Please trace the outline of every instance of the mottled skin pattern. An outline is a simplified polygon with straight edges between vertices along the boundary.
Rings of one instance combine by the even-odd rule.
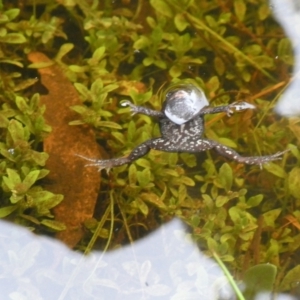
[[[139,113],[158,118],[160,123],[161,137],[148,140],[135,148],[127,157],[124,157],[104,160],[92,159],[78,155],[92,162],[92,163],[88,165],[96,166],[100,169],[108,169],[130,163],[147,154],[152,149],[170,152],[181,152],[196,153],[208,150],[213,149],[223,156],[241,163],[252,165],[261,165],[268,162],[280,159],[280,156],[287,151],[278,152],[272,155],[264,156],[243,157],[234,150],[215,141],[203,138],[204,130],[204,115],[225,112],[226,112],[229,117],[234,111],[239,111],[247,109],[252,109],[255,107],[245,102],[237,102],[226,106],[212,107],[204,107],[198,115],[193,119],[182,125],[178,125],[172,122],[165,116],[163,112],[151,110],[151,109],[135,105],[128,101],[123,102],[123,106],[130,106],[132,113]]]

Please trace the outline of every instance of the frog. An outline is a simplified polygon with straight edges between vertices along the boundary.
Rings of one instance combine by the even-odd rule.
[[[90,162],[87,166],[95,166],[100,171],[104,169],[108,171],[112,168],[132,163],[136,160],[146,155],[152,149],[166,152],[189,153],[197,153],[209,150],[214,150],[220,155],[241,164],[252,165],[258,165],[261,169],[263,164],[273,161],[281,159],[282,155],[289,150],[280,151],[270,155],[258,156],[243,156],[233,149],[214,140],[205,138],[205,115],[211,114],[224,113],[229,117],[234,113],[256,108],[254,105],[245,101],[239,101],[226,105],[211,107],[202,89],[196,85],[190,84],[179,84],[168,90],[165,95],[165,100],[161,110],[154,110],[147,107],[135,105],[128,100],[124,101],[121,105],[125,107],[130,107],[132,115],[139,114],[143,114],[155,118],[159,123],[161,135],[162,136],[150,139],[137,146],[126,156],[117,158],[105,159],[90,158],[77,154],[80,157]]]

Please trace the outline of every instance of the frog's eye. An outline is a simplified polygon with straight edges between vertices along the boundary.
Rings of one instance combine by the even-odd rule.
[[[189,84],[182,84],[171,89],[167,92],[163,110],[167,118],[176,124],[180,125],[185,123],[189,121],[199,114],[200,110],[204,107],[210,104],[209,103],[203,91],[199,88],[193,85]]]

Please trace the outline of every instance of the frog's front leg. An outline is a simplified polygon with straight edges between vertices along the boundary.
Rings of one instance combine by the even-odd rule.
[[[223,106],[211,107],[207,106],[203,108],[200,112],[200,115],[211,114],[219,113],[224,112],[230,117],[235,111],[238,112],[243,111],[249,109],[253,109],[257,108],[253,105],[249,103],[244,101],[239,101],[241,102],[235,102],[228,105]]]
[[[148,115],[148,116],[161,118],[165,117],[163,113],[159,111],[157,111],[141,106],[134,105],[134,104],[127,100],[121,103],[122,106],[129,106],[131,110],[132,114],[133,115],[137,113]]]

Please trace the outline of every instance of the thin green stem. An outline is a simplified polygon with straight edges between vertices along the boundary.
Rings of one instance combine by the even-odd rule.
[[[284,92],[290,85],[292,83],[293,79],[291,79],[278,93],[274,98],[268,105],[267,110],[266,108],[263,114],[257,123],[254,129],[255,131],[258,128],[265,117],[271,106],[274,105],[274,104],[281,96]]]
[[[113,230],[114,226],[114,204],[113,191],[110,191],[110,206],[111,216],[111,220],[109,234],[106,245],[105,244],[104,252],[106,252],[109,246],[112,239]]]
[[[125,229],[127,233],[127,235],[131,245],[133,245],[134,242],[132,237],[130,231],[126,218],[126,216],[119,203],[118,201],[118,207],[119,205],[121,216],[122,214],[123,223],[125,227]]]
[[[229,282],[237,296],[239,300],[246,300],[244,296],[242,294],[235,281],[230,273],[226,267],[217,254],[218,253],[212,252],[213,256],[223,271],[227,278]]]
[[[84,255],[87,255],[92,249],[98,237],[100,232],[103,227],[104,224],[107,219],[109,214],[110,214],[112,207],[112,205],[111,205],[109,206],[108,206],[104,213],[103,217],[102,218],[98,224],[98,225],[94,233],[85,250]]]
[[[265,70],[257,63],[249,57],[246,55],[233,45],[227,41],[220,35],[207,26],[200,20],[188,13],[185,13],[185,15],[190,22],[196,29],[203,30],[207,32],[218,40],[226,46],[225,49],[230,53],[237,53],[240,57],[246,61],[254,67],[271,80],[275,82],[276,82],[276,79]]]

